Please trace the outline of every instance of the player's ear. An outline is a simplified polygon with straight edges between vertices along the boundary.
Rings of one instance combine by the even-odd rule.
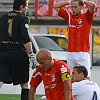
[[[52,57],[50,57],[52,56],[48,57],[48,62],[51,62],[52,61]]]
[[[82,72],[80,74],[81,79],[82,77],[83,79],[83,75],[84,76]]]
[[[23,5],[22,4],[19,8],[21,11],[23,9]]]
[[[52,61],[52,57],[50,55],[50,61]]]

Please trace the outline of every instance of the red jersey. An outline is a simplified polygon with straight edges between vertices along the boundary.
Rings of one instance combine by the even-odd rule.
[[[81,51],[85,52],[89,52],[90,50],[90,42],[89,38],[91,25],[92,25],[93,17],[94,13],[91,14],[88,9],[87,12],[83,14],[81,14],[81,15],[77,17],[72,14],[72,13],[68,11],[63,8],[60,8],[59,12],[58,13],[59,16],[65,19],[68,24],[68,52],[81,52]]]
[[[34,73],[33,72],[32,78],[30,82],[30,85],[34,87],[37,87],[40,83],[43,79],[43,81],[44,87],[47,100],[64,100],[64,87],[63,82],[61,76],[62,74],[66,73],[70,74],[70,70],[66,64],[67,63],[60,61],[56,61],[55,59],[54,66],[52,67],[53,68],[47,71],[44,71],[39,65]]]

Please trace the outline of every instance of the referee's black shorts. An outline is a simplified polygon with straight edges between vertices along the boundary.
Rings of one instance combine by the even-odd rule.
[[[29,58],[27,54],[28,53],[16,52],[11,53],[0,52],[0,81],[1,81],[7,84],[13,83],[13,85],[16,85],[26,83],[29,81]]]

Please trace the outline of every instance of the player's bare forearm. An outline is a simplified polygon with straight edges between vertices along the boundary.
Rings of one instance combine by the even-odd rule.
[[[68,80],[64,82],[64,100],[71,100],[71,89],[70,84],[70,80]]]
[[[28,43],[24,44],[25,48],[26,49],[28,53],[33,52],[32,47],[32,43],[30,42],[26,42]]]
[[[29,92],[29,100],[36,100],[35,93],[36,93],[36,89],[35,88],[31,86]]]
[[[60,8],[64,6],[69,4],[71,2],[67,1],[62,1],[64,2],[59,2],[54,4],[53,6],[56,11],[58,12]]]
[[[83,4],[85,4],[89,6],[89,10],[91,13],[94,12],[95,8],[95,3],[91,1],[83,0],[82,0]]]

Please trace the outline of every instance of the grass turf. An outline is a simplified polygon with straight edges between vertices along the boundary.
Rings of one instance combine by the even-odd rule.
[[[0,100],[20,100],[20,95],[18,94],[0,94]],[[36,95],[36,100],[40,100],[40,97],[43,95]]]

